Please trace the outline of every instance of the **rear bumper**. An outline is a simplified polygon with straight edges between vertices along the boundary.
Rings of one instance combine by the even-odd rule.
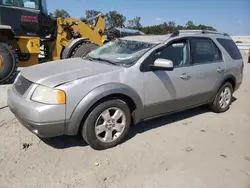
[[[234,91],[237,91],[240,87],[242,83],[243,82],[239,82],[237,83],[236,83]]]
[[[13,114],[14,114],[21,124],[25,127],[30,131],[40,137],[46,138],[51,137],[59,136],[64,134],[65,130],[65,113],[66,109],[65,105],[51,105],[41,104],[30,100],[24,96],[21,96],[14,91],[12,87],[8,91],[8,105]]]

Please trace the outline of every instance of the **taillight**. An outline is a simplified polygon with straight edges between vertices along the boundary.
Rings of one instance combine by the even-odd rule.
[[[241,69],[241,74],[243,74],[244,70],[244,62],[242,62]]]

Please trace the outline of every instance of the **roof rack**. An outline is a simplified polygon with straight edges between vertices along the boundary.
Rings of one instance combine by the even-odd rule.
[[[173,32],[170,37],[174,37],[179,35],[181,33],[194,33],[209,34],[217,34],[226,36],[230,36],[226,33],[221,33],[216,31],[208,30],[177,30]]]

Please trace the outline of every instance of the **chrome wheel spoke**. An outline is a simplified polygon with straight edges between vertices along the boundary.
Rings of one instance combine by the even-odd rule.
[[[124,124],[122,123],[116,123],[114,129],[118,132],[122,132],[123,128],[124,128]]]
[[[223,100],[223,107],[224,109],[227,105],[226,100]]]
[[[222,97],[219,102],[219,103],[222,108],[223,104],[223,97]]]
[[[95,126],[95,133],[97,137],[101,142],[108,143],[112,142],[121,136],[124,131],[124,129],[126,125],[126,117],[124,111],[119,108],[115,107],[111,107],[103,111],[99,116],[96,121]]]
[[[105,122],[106,122],[111,119],[110,113],[109,110],[105,110],[107,111],[104,111],[101,115]]]
[[[113,116],[112,117],[115,121],[116,122],[125,114],[120,110],[116,110]]]
[[[106,129],[105,124],[101,124],[103,125],[98,125],[96,128],[96,134],[98,135],[104,132],[105,130],[106,132]]]
[[[220,95],[221,98],[225,97],[224,96],[224,91],[222,91]]]
[[[231,97],[230,96],[226,96],[225,99],[227,101],[229,101]]]
[[[106,130],[104,140],[105,142],[109,142],[113,140],[112,135],[112,131],[110,130]]]
[[[220,97],[219,103],[221,108],[225,108],[229,105],[231,98],[231,92],[230,88],[226,87],[227,88],[223,88],[225,89],[221,92]]]
[[[226,99],[230,99],[231,97],[231,93],[229,92],[227,92],[225,96]]]

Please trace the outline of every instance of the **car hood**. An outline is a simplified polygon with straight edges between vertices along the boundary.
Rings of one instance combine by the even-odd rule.
[[[26,68],[21,71],[21,75],[32,82],[44,85],[51,87],[53,87],[82,78],[100,74],[118,70],[124,68],[122,67],[116,66],[94,61],[85,60],[80,58],[69,58],[71,59],[66,59],[57,61],[53,61],[42,64],[36,65],[29,67]]]

